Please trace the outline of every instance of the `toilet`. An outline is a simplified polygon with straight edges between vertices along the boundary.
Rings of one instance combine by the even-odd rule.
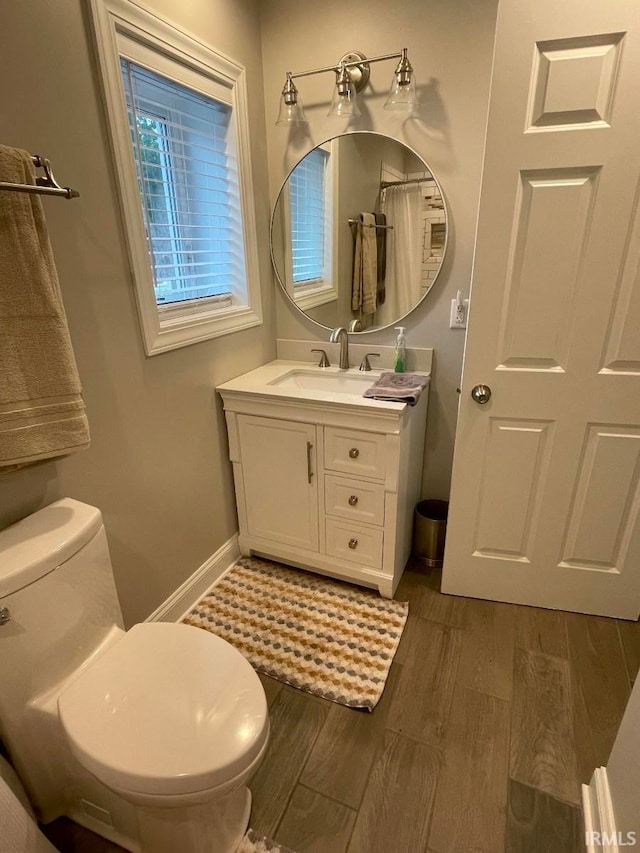
[[[268,708],[262,684],[247,660],[230,644],[207,631],[179,623],[141,623],[124,632],[101,513],[95,508],[66,497],[0,532],[0,735],[42,823],[64,815],[135,853],[196,853],[233,853],[248,827],[251,799],[247,783],[264,757],[269,735]]]

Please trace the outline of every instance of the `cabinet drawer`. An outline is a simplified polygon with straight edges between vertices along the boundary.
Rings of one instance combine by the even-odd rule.
[[[382,526],[384,522],[384,506],[385,494],[383,485],[359,480],[345,478],[333,475],[325,475],[325,510],[327,514],[370,524]]]
[[[326,552],[330,556],[375,568],[382,568],[383,536],[383,531],[379,530],[366,528],[350,522],[343,522],[330,518],[326,518]]]
[[[385,450],[386,440],[384,435],[330,427],[325,427],[325,468],[332,470],[380,479],[384,479],[385,473]]]

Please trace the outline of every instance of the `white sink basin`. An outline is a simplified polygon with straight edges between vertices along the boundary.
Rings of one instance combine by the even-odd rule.
[[[302,369],[298,368],[290,371],[272,380],[267,384],[281,388],[296,389],[307,391],[322,391],[332,393],[361,396],[365,390],[373,384],[379,373],[375,371],[365,372],[338,371],[334,369]]]
[[[381,370],[359,371],[356,366],[343,371],[337,367],[321,368],[307,362],[297,361],[275,360],[229,381],[218,387],[225,400],[226,408],[231,397],[254,396],[256,401],[261,397],[267,406],[280,399],[325,404],[331,407],[369,409],[372,413],[381,414],[385,410],[393,412],[405,409],[407,403],[377,400],[363,396],[364,392],[374,384],[381,374]]]

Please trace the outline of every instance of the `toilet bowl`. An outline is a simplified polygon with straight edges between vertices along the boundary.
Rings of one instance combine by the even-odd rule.
[[[170,807],[201,803],[241,786],[262,759],[268,736],[264,691],[256,687],[257,676],[244,657],[229,643],[198,628],[182,624],[150,623],[136,625],[69,686],[58,698],[59,717],[75,758],[99,780],[133,804]]]
[[[123,632],[102,519],[98,509],[65,498],[0,533],[0,608],[6,608],[0,630],[0,726],[2,737],[43,823],[64,814],[132,851],[232,853],[247,829],[251,796],[246,784],[264,756],[269,734],[267,702],[260,680],[246,659],[230,644],[207,631],[178,623],[143,623]]]

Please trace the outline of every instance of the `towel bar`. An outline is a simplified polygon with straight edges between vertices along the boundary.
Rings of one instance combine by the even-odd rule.
[[[360,224],[364,227],[370,227],[380,229],[393,230],[395,226],[391,225],[367,224],[359,223],[359,221],[355,219],[349,218],[347,221],[350,226]]]
[[[67,199],[71,199],[79,197],[79,192],[68,187],[61,187],[55,179],[49,160],[39,155],[33,155],[31,158],[35,166],[43,169],[45,173],[43,177],[37,177],[35,185],[6,182],[0,181],[0,190],[61,196]]]

